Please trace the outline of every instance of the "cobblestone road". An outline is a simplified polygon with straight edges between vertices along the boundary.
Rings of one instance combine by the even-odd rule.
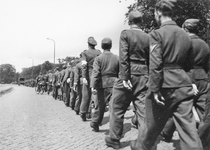
[[[52,97],[45,94],[43,95],[37,95],[33,88],[26,87],[22,86],[14,86],[14,90],[10,93],[0,98],[0,149],[3,150],[72,150],[111,150],[112,148],[107,147],[104,142],[104,138],[108,133],[109,122],[108,121],[108,113],[105,114],[105,117],[99,133],[92,132],[92,131],[89,125],[91,121],[83,122],[81,121],[80,117],[76,115],[74,111],[69,108],[64,106],[63,102],[53,99]],[[129,145],[131,140],[134,140],[137,136],[137,130],[131,127],[130,122],[132,115],[132,111],[128,111],[125,116],[124,129],[124,136],[122,140],[122,150],[130,150]],[[166,143],[162,142],[158,144],[158,150],[172,150],[174,149],[179,150],[178,141],[176,135],[172,143]]]

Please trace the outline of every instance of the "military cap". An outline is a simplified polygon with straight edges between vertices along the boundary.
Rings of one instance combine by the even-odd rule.
[[[182,27],[193,30],[198,28],[199,22],[201,20],[197,19],[195,19],[191,18],[193,19],[188,19],[183,23]]]
[[[112,40],[109,38],[107,37],[102,40],[102,44],[112,44]]]
[[[143,14],[140,12],[136,10],[137,11],[131,11],[129,14],[128,19],[129,21],[133,21],[134,19],[138,19],[142,18]]]
[[[177,0],[163,0],[159,1],[156,5],[156,7],[158,7],[162,9],[163,10],[168,10],[166,9],[173,10],[174,7],[176,6]]]
[[[96,44],[97,46],[97,43],[95,39],[93,38],[95,37],[89,37],[88,39],[88,43],[95,46]]]

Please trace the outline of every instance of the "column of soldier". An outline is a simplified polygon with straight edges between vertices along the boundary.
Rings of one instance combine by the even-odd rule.
[[[120,142],[123,132],[123,122],[124,116],[131,102],[133,103],[134,116],[132,122],[138,129],[138,136],[136,140],[131,142],[130,146],[132,150],[149,150],[155,148],[157,137],[160,136],[167,142],[171,140],[176,129],[180,138],[180,146],[182,150],[210,150],[210,100],[208,76],[210,55],[210,50],[208,45],[201,39],[197,35],[198,31],[199,19],[188,19],[183,23],[182,28],[178,27],[172,19],[173,11],[176,4],[176,0],[160,0],[155,7],[155,18],[160,27],[148,34],[140,29],[143,14],[137,11],[131,11],[128,17],[130,28],[121,32],[119,50],[119,57],[115,55],[111,52],[112,42],[111,38],[104,38],[101,43],[103,53],[96,49],[97,41],[92,37],[88,37],[88,50],[83,51],[80,55],[80,60],[73,68],[68,64],[63,66],[63,70],[59,72],[57,67],[53,76],[53,98],[63,99],[66,106],[70,106],[83,121],[91,117],[91,121],[90,125],[94,132],[99,132],[99,127],[102,123],[103,117],[106,110],[106,106],[109,105],[110,125],[109,134],[105,139],[106,145],[118,150],[121,146]],[[193,106],[199,115],[200,122],[197,126],[192,110]],[[94,102],[94,110],[91,114],[90,107],[91,102]],[[59,88],[58,84],[61,88],[60,93]]]

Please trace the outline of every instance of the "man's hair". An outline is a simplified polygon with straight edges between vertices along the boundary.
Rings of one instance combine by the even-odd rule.
[[[142,18],[136,18],[131,21],[129,21],[129,24],[138,24],[142,22]]]
[[[102,44],[102,49],[107,50],[111,49],[112,45],[111,43],[109,44]]]
[[[173,15],[173,9],[169,4],[164,1],[160,0],[162,1],[158,1],[160,2],[156,3],[155,8],[156,11],[160,11],[164,17],[165,16],[172,17]]]

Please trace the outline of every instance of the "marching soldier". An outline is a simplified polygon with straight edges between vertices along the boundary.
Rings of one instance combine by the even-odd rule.
[[[76,63],[74,77],[74,85],[73,87],[77,94],[76,93],[77,97],[76,95],[75,105],[74,109],[77,115],[79,115],[81,102],[82,98],[82,88],[83,84],[82,81],[83,83],[82,78],[82,63],[80,59],[80,61],[77,65]],[[80,57],[81,59],[81,54]]]
[[[155,18],[158,24],[161,25],[159,29],[153,31],[150,35],[150,43],[149,84],[149,88],[145,102],[146,109],[145,118],[145,123],[141,127],[139,131],[137,140],[131,142],[131,150],[148,150],[155,146],[155,142],[160,133],[164,127],[169,117],[172,115],[178,132],[180,137],[180,145],[182,150],[203,150],[202,145],[196,130],[196,122],[192,112],[194,94],[196,94],[196,90],[193,90],[192,84],[191,80],[186,72],[190,68],[185,68],[188,63],[191,68],[193,63],[189,62],[190,61],[191,53],[190,49],[192,45],[191,44],[191,39],[184,30],[177,26],[175,22],[172,19],[173,10],[175,6],[176,2],[175,0],[160,0],[155,6]]]
[[[145,111],[145,97],[147,90],[148,74],[149,40],[149,35],[143,32],[140,28],[142,18],[142,14],[138,11],[131,11],[128,18],[129,20],[130,29],[121,31],[120,39],[119,62],[120,71],[119,72],[119,79],[115,80],[112,94],[113,94],[110,102],[110,119],[109,136],[106,137],[105,140],[107,146],[112,147],[116,149],[120,148],[120,139],[122,138],[123,128],[124,114],[132,101],[135,108],[138,122],[138,126],[142,126],[141,125],[144,119]]]
[[[64,88],[62,82],[63,84],[64,75],[65,77],[65,72],[66,68],[67,68],[65,64],[62,66],[62,69],[60,73],[60,81],[61,85],[60,83],[61,87],[60,86],[61,90],[61,94],[62,96],[61,97],[65,104],[66,96],[64,93],[66,92],[64,92]]]
[[[83,78],[83,89],[82,100],[81,104],[80,109],[81,114],[80,115],[83,121],[86,121],[86,114],[88,113],[89,107],[91,100],[91,92],[90,83],[91,77],[93,66],[93,64],[95,57],[101,54],[100,50],[96,50],[95,47],[97,44],[96,40],[92,37],[89,37],[88,40],[88,47],[89,49],[84,51],[81,53],[83,61],[84,62],[87,64],[82,66],[84,66],[82,70],[83,70],[82,76]],[[92,99],[94,99],[93,96]]]
[[[58,98],[58,90],[59,86],[58,79],[59,71],[59,67],[56,67],[52,78],[53,92],[53,96],[55,100]]]
[[[70,98],[70,104],[69,104],[71,109],[74,110],[76,98],[77,97],[76,93],[77,94],[73,87],[74,85],[74,80],[75,70],[75,66],[73,67],[72,68],[70,75],[70,81],[69,85],[71,90],[70,93],[71,97]],[[76,62],[75,60],[74,62]]]
[[[103,119],[104,114],[106,105],[110,100],[112,93],[112,89],[115,79],[117,79],[119,71],[119,57],[110,52],[110,50],[112,46],[112,40],[109,38],[104,38],[102,41],[101,46],[103,50],[104,50],[102,54],[95,58],[95,60],[93,64],[93,69],[92,73],[91,84],[92,92],[96,94],[97,96],[95,103],[95,108],[92,114],[92,118],[90,126],[92,127],[94,132],[99,132],[99,126],[101,123]]]
[[[64,100],[65,105],[68,107],[69,106],[70,96],[70,88],[69,84],[70,82],[70,78],[71,66],[68,62],[67,64],[67,68],[65,70],[64,77],[62,81],[62,85],[64,89],[64,95],[63,93],[64,96],[62,97],[65,97]]]
[[[183,23],[182,27],[189,35],[192,41],[192,50],[193,54],[191,59],[193,60],[193,67],[188,73],[193,83],[197,86],[199,93],[195,96],[194,101],[194,106],[200,120],[202,121],[204,117],[205,106],[207,98],[207,94],[209,90],[208,75],[209,69],[210,55],[210,51],[208,45],[196,35],[198,32],[198,28],[199,20],[197,19],[188,19]],[[164,137],[166,141],[170,141],[172,139],[174,131],[175,131],[175,125],[173,121],[173,119],[169,119],[162,133],[161,133],[163,137]]]

